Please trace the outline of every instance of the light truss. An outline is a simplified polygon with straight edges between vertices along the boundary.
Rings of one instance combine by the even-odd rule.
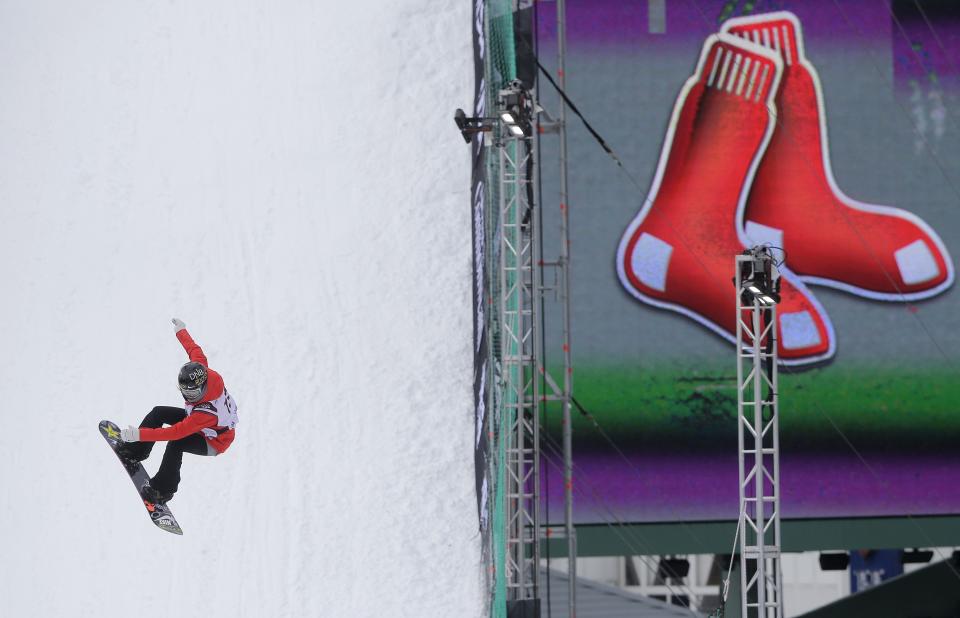
[[[542,334],[539,322],[542,290],[539,248],[539,215],[532,198],[535,188],[535,140],[503,131],[497,146],[499,153],[499,271],[501,296],[499,304],[503,422],[508,424],[506,436],[505,522],[506,528],[506,582],[508,601],[531,601],[538,598],[540,517],[539,512],[539,421],[540,383],[537,370]]]
[[[766,248],[756,248],[736,257],[736,276],[738,411],[739,483],[740,514],[739,539],[742,617],[747,618],[783,618],[782,599],[778,412],[776,304],[769,299],[746,291],[750,281],[745,278],[745,273],[761,272],[776,273],[776,263]]]

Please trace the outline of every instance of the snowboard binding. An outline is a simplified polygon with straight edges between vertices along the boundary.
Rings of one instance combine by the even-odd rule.
[[[162,492],[151,486],[149,484],[145,484],[141,489],[141,495],[145,501],[154,504],[166,505],[174,496],[176,492]]]

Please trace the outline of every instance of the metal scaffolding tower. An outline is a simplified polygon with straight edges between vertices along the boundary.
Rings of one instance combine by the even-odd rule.
[[[541,126],[535,95],[523,89],[521,82],[513,81],[499,92],[496,114],[502,124],[494,122],[499,165],[496,180],[499,191],[497,235],[499,239],[498,282],[500,292],[498,312],[503,423],[507,423],[505,497],[506,552],[505,571],[509,616],[539,616],[539,571],[541,532],[540,507],[540,436],[539,413],[548,401],[562,405],[565,510],[564,531],[567,538],[569,567],[569,617],[575,618],[576,544],[572,508],[572,381],[570,328],[569,251],[566,123],[565,103],[561,97],[558,121],[547,127]],[[557,261],[545,261],[541,254],[541,214],[538,176],[538,137],[543,132],[556,132],[560,139],[560,212],[561,244]],[[554,381],[545,366],[543,321],[544,269],[554,268],[552,291],[556,292],[562,309],[563,350],[562,379]],[[558,76],[562,88],[565,81],[565,1],[558,0],[559,65]]]
[[[573,382],[570,336],[571,332],[570,307],[569,205],[568,180],[568,161],[566,123],[566,105],[562,96],[559,103],[558,129],[560,145],[560,199],[561,221],[561,246],[559,263],[563,328],[563,390],[559,398],[562,406],[563,428],[565,517],[565,528],[568,546],[568,572],[569,576],[568,595],[569,614],[571,618],[576,618],[576,563],[577,557],[576,540],[573,521],[573,505],[572,428],[571,409]],[[557,0],[558,83],[561,91],[566,91],[566,27],[565,0]]]
[[[571,346],[570,265],[568,162],[566,103],[563,93],[566,87],[566,21],[565,0],[556,0],[557,56],[556,86],[561,92],[558,104],[558,118],[542,124],[538,117],[537,133],[556,133],[559,139],[559,177],[560,249],[557,261],[543,261],[543,268],[554,268],[555,289],[561,310],[562,340],[562,376],[560,381],[553,379],[545,367],[541,367],[548,391],[544,400],[559,403],[561,407],[564,485],[564,522],[563,533],[567,542],[568,574],[568,613],[571,618],[576,618],[576,594],[577,548],[575,528],[573,522],[573,475],[571,406],[573,402],[573,379]]]
[[[501,328],[501,369],[503,394],[502,405],[504,422],[508,424],[506,440],[506,579],[508,602],[535,604],[538,597],[540,519],[539,512],[539,422],[540,382],[537,370],[542,334],[539,324],[542,280],[539,251],[539,214],[534,202],[536,189],[535,139],[502,131],[497,147],[499,154],[499,280],[502,293],[498,309]]]
[[[766,247],[756,247],[736,257],[736,277],[738,409],[739,489],[740,506],[739,539],[742,617],[747,618],[783,618],[782,604],[778,410],[777,375],[776,309],[779,277],[776,262]]]

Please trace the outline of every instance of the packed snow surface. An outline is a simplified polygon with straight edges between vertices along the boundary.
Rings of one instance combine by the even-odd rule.
[[[3,424],[0,433],[0,616],[264,618],[277,616],[380,617],[480,616],[484,605],[472,457],[469,154],[452,122],[452,111],[472,104],[471,7],[467,0],[320,2],[313,0],[166,0],[162,2],[11,0],[0,2],[0,269],[2,275],[0,385]],[[170,504],[186,533],[178,538],[151,525],[126,475],[96,429],[101,418],[134,425],[155,405],[181,405],[174,378],[186,358],[169,322],[181,317],[238,403],[241,422],[232,448],[220,458],[185,457],[180,491]],[[164,446],[159,444],[146,467],[154,473]]]

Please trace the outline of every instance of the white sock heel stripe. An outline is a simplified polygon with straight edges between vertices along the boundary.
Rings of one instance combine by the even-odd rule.
[[[783,249],[783,238],[784,234],[783,230],[761,224],[748,220],[744,224],[744,232],[747,237],[753,244],[762,245],[767,245],[778,248]]]
[[[919,239],[894,252],[894,256],[903,282],[908,285],[920,284],[934,279],[940,276],[940,269],[933,254],[923,240]]]
[[[637,241],[630,256],[631,266],[633,273],[641,283],[654,290],[661,292],[666,291],[666,279],[673,248],[670,244],[644,231]]]
[[[814,319],[807,310],[793,313],[783,313],[779,315],[780,329],[780,342],[783,348],[787,350],[803,349],[820,345],[822,341]]]

